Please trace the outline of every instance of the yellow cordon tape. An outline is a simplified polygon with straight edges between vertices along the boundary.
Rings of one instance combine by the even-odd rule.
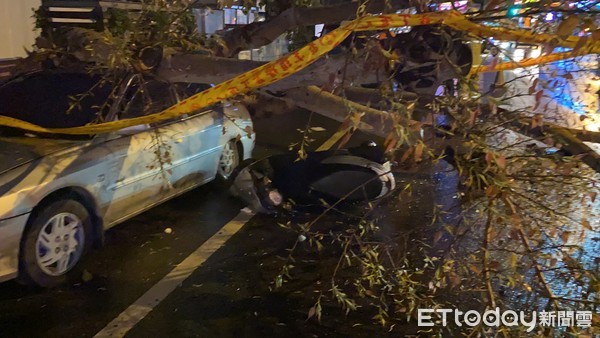
[[[468,75],[474,75],[479,73],[492,72],[511,70],[521,68],[525,68],[534,66],[553,62],[577,57],[581,56],[586,55],[586,53],[576,52],[563,52],[559,53],[555,53],[534,58],[527,58],[522,60],[518,62],[505,62],[497,64],[495,67],[482,65],[473,67]]]
[[[492,37],[498,40],[520,42],[534,44],[549,44],[569,48],[576,48],[589,51],[589,53],[600,53],[600,41],[596,41],[591,38],[582,38],[571,36],[564,39],[554,35],[537,33],[527,30],[516,30],[499,27],[491,27],[473,23],[461,15],[460,19],[445,22],[449,27],[466,32],[474,36],[481,37]]]
[[[70,128],[45,128],[20,120],[0,115],[0,125],[12,127],[35,132],[80,135],[105,133],[136,125],[155,123],[177,117],[197,110],[235,96],[270,84],[297,72],[306,67],[334,48],[355,31],[366,31],[386,29],[397,27],[444,24],[452,28],[463,31],[478,37],[493,37],[500,40],[506,40],[530,43],[554,43],[559,46],[572,48],[582,44],[578,37],[570,37],[565,40],[549,35],[532,33],[528,31],[488,27],[471,22],[457,11],[449,11],[413,15],[405,14],[393,14],[361,17],[327,34],[296,51],[276,60],[233,78],[195,95],[161,112],[141,117]],[[586,41],[582,46],[594,53],[600,52],[600,43],[592,41]]]

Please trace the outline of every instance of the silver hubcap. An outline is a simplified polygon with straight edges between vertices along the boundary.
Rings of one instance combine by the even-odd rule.
[[[227,179],[232,173],[235,168],[238,164],[238,153],[236,147],[232,142],[227,142],[224,146],[222,154],[219,163],[219,173],[223,178]]]
[[[80,260],[84,246],[84,231],[82,225],[82,221],[74,214],[65,212],[53,216],[42,228],[38,236],[36,243],[36,255],[37,263],[41,270],[45,273],[52,276],[59,276],[64,274],[72,268]]]

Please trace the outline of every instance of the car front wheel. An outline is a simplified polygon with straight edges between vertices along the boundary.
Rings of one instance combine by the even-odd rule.
[[[30,222],[22,243],[20,257],[21,270],[20,274],[21,279],[27,283],[45,287],[53,287],[66,282],[69,276],[76,274],[76,268],[81,259],[91,245],[92,241],[92,224],[89,213],[85,207],[78,202],[71,200],[59,200],[44,207],[35,214]]]

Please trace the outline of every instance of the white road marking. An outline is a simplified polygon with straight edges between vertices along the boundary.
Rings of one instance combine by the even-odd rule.
[[[254,214],[242,211],[233,219],[221,228],[218,232],[205,242],[156,284],[99,332],[94,336],[95,338],[114,337],[123,337],[155,307],[173,291],[215,252],[224,245],[226,241],[236,233],[249,221]]]

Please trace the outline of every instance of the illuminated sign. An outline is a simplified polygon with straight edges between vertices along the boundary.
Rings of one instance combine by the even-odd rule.
[[[468,1],[464,0],[460,1],[455,1],[454,4],[454,8],[451,2],[447,2],[441,3],[439,5],[439,10],[451,10],[456,9],[460,11],[466,11],[468,8]]]

